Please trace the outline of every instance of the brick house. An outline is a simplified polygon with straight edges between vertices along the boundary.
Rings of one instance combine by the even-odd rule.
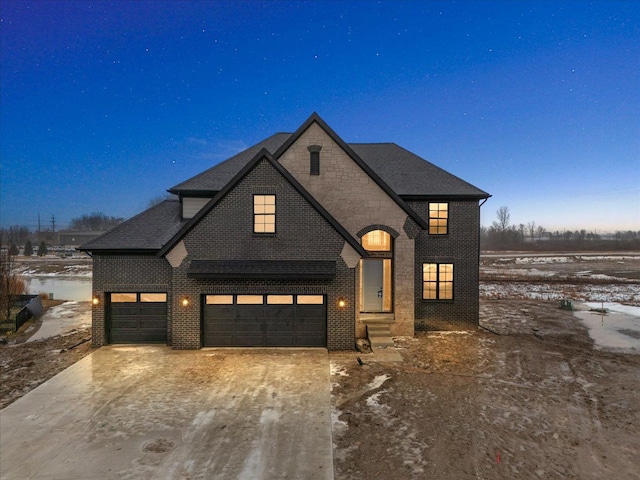
[[[480,206],[490,195],[393,143],[347,144],[315,113],[293,133],[276,134],[169,190],[177,199],[163,201],[79,248],[93,256],[93,344],[163,342],[177,349],[195,349],[205,346],[325,346],[330,350],[352,349],[356,338],[379,335],[413,335],[416,329],[455,329],[476,328],[479,315],[479,238]]]

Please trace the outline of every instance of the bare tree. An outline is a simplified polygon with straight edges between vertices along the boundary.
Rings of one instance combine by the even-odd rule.
[[[501,206],[496,212],[497,217],[497,221],[493,222],[493,225],[497,230],[505,232],[509,228],[510,216],[509,208],[506,206]]]
[[[534,221],[532,221],[527,224],[528,236],[530,237],[531,241],[533,241],[535,237],[536,227],[536,225]]]
[[[125,218],[119,217],[110,217],[100,212],[94,212],[94,213],[75,218],[71,220],[69,228],[72,230],[87,231],[100,231],[107,230],[123,222]]]
[[[163,195],[159,195],[154,197],[149,200],[148,204],[148,208],[150,208],[166,200],[176,199],[178,198],[174,195],[167,192]]]
[[[23,293],[24,289],[24,284],[13,271],[13,265],[14,259],[9,250],[0,250],[0,311],[6,320],[10,320],[13,303],[15,295]]]

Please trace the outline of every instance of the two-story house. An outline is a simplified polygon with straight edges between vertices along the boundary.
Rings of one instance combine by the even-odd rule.
[[[346,143],[315,113],[294,132],[276,134],[168,190],[178,198],[161,202],[79,248],[93,256],[93,344],[99,346],[111,343],[165,343],[177,349],[195,349],[208,346],[324,346],[332,350],[353,349],[356,338],[383,331],[388,335],[413,335],[416,329],[465,329],[477,327],[479,314],[479,240],[480,206],[490,195],[393,143]]]

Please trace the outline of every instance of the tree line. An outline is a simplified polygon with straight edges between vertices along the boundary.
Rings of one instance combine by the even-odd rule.
[[[46,254],[48,242],[40,236],[51,237],[51,231],[33,231],[24,225],[14,225],[6,228],[0,228],[0,245],[10,249],[17,250],[20,246],[25,246],[25,255],[32,255],[35,245],[39,246],[39,254]],[[80,231],[106,231],[116,226],[124,221],[123,217],[108,216],[100,212],[95,212],[91,214],[86,214],[72,219],[67,230]]]
[[[548,231],[542,226],[532,221],[525,224],[514,225],[510,223],[510,212],[508,207],[502,206],[496,212],[496,220],[488,227],[481,227],[480,236],[481,250],[509,250],[562,251],[573,250],[577,251],[640,250],[640,231],[618,231],[608,234],[603,234],[583,229],[579,230],[564,230]]]

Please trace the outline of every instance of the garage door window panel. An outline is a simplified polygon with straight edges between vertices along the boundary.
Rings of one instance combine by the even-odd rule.
[[[205,303],[208,305],[233,305],[233,295],[206,295]]]
[[[135,293],[112,293],[111,296],[111,302],[114,303],[136,303],[137,301],[137,294]]]
[[[140,302],[147,303],[166,303],[167,299],[167,293],[140,293]]]
[[[264,303],[264,299],[263,295],[237,295],[237,305],[261,305]]]

